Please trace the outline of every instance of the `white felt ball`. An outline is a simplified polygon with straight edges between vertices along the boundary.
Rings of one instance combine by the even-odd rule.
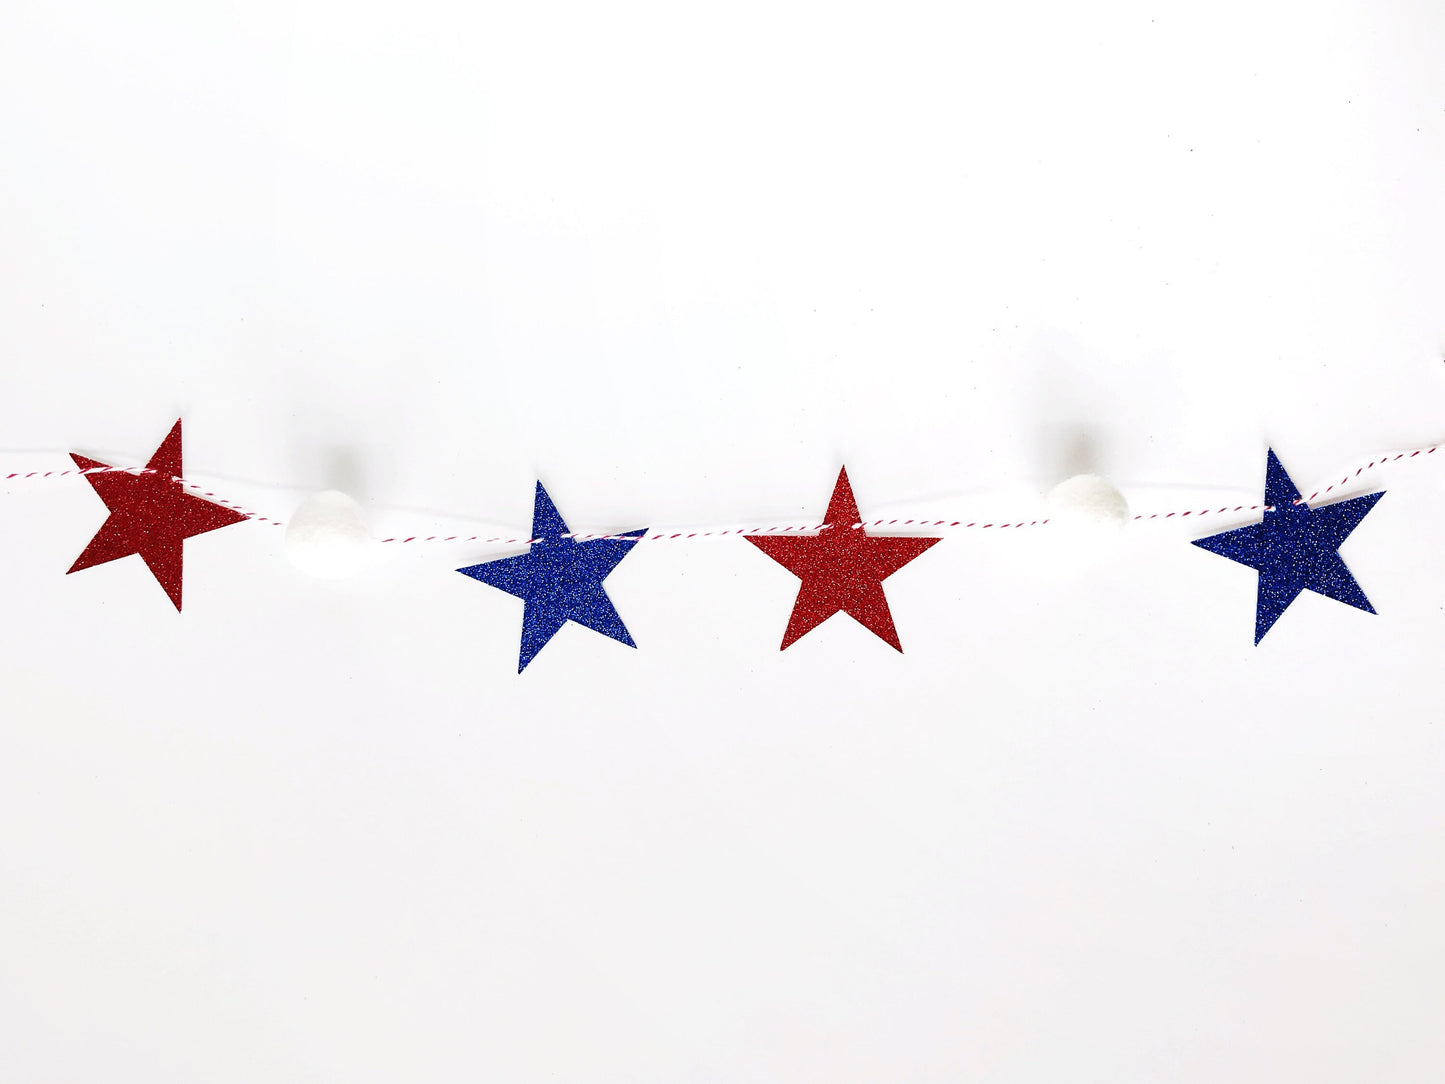
[[[1093,474],[1086,474],[1072,477],[1057,485],[1048,496],[1050,523],[1084,531],[1096,532],[1115,531],[1124,527],[1128,521],[1129,513],[1127,502],[1121,493],[1105,479]]]
[[[309,495],[288,521],[285,538],[287,556],[295,567],[313,576],[324,578],[346,578],[360,572],[371,560],[373,541],[361,507],[350,497],[338,491],[328,490]]]

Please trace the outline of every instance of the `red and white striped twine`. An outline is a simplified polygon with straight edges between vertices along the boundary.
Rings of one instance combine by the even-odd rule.
[[[1308,504],[1357,478],[1365,472],[1388,463],[1433,453],[1444,445],[1438,444],[1427,447],[1383,456],[1359,467],[1352,473],[1345,476],[1339,481],[1294,501],[1295,505]],[[1134,515],[1135,520],[1148,520],[1216,514],[1232,511],[1273,511],[1273,505],[1250,505],[1190,511]]]
[[[1427,447],[1398,453],[1393,455],[1386,455],[1359,468],[1352,474],[1348,474],[1338,482],[1312,493],[1301,501],[1295,503],[1309,503],[1358,477],[1364,472],[1385,464],[1407,458],[1414,458],[1424,454],[1431,454],[1444,445],[1438,444]]]
[[[688,540],[711,537],[763,535],[812,532],[827,529],[827,524],[712,529],[655,533],[640,535],[636,532],[604,533],[566,532],[561,537],[582,540],[627,538],[652,541]],[[853,523],[852,529],[900,526],[926,528],[992,529],[1017,529],[1047,525],[1049,519],[1013,522],[907,519],[884,519]],[[1370,461],[1339,480],[1293,503],[1310,503],[1349,483],[1366,472],[1386,464],[1433,453],[1445,445],[1445,443],[1384,456]],[[539,544],[542,539],[451,535],[415,536],[383,538],[380,542],[401,544],[423,542],[510,545]],[[0,481],[71,476],[115,472],[139,474],[163,473],[149,468],[106,467],[9,473],[0,476]],[[1208,516],[1237,512],[1273,511],[1270,505],[1228,505],[1218,508],[1138,514],[1131,517],[1136,521]],[[284,522],[253,513],[186,479],[171,475],[174,481],[208,499],[236,511],[257,522],[284,527]]]
[[[711,537],[813,532],[829,528],[829,524],[800,525],[697,530],[659,533],[640,535],[636,532],[602,533],[564,532],[560,537],[581,540],[616,539],[632,539],[654,541],[684,540]],[[1047,524],[1047,518],[1017,523],[910,519],[893,519],[852,523],[851,529],[886,526],[982,528],[1022,528]],[[534,538],[503,538],[476,536],[413,536],[380,539],[384,543],[439,542],[473,542],[495,544],[535,544],[543,540]]]
[[[47,471],[13,472],[0,476],[0,481],[85,475],[105,473],[158,474],[165,473],[151,468],[130,468],[105,466],[101,467]],[[170,475],[171,480],[215,503],[231,509],[259,523],[284,527],[284,522],[259,515],[229,501],[212,492],[181,477]]]
[[[1274,507],[1270,505],[1249,505],[1245,506],[1227,506],[1216,509],[1212,509],[1177,511],[1165,513],[1137,514],[1131,517],[1135,520],[1148,520],[1205,516],[1206,515],[1215,515],[1227,512],[1262,511],[1273,511]],[[1301,501],[1294,503],[1306,503]]]

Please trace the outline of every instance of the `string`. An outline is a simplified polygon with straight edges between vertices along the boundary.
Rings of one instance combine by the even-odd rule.
[[[800,525],[665,530],[643,534],[637,532],[567,532],[560,536],[580,541],[604,539],[635,539],[641,541],[683,541],[713,537],[816,532],[842,525],[810,524]],[[857,522],[847,525],[852,529],[895,527],[962,529],[1022,529],[1049,525],[1048,517],[1022,521],[896,518]],[[1385,464],[1435,453],[1445,442],[1376,457],[1338,480],[1296,500],[1295,504],[1309,504]],[[538,545],[544,540],[524,537],[511,538],[476,535],[414,535],[389,537],[378,540],[384,544],[435,543],[475,543],[501,545]],[[43,479],[104,473],[163,474],[153,468],[103,466],[90,468],[6,473],[0,476],[0,481]],[[1247,512],[1274,511],[1271,505],[1227,505],[1222,507],[1133,514],[1133,521],[1167,520]],[[170,474],[169,479],[206,498],[264,525],[285,526],[284,521],[256,514],[185,478]]]

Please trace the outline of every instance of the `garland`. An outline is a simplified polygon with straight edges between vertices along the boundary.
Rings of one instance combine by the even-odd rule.
[[[569,620],[629,646],[636,646],[602,583],[639,542],[737,535],[794,574],[801,583],[780,645],[783,650],[836,613],[844,613],[898,651],[903,651],[882,582],[924,554],[943,538],[873,533],[879,527],[1014,529],[1047,525],[1047,518],[1019,522],[909,519],[862,520],[845,468],[839,473],[822,522],[808,525],[649,533],[646,528],[620,533],[585,534],[571,531],[539,480],[536,486],[531,534],[528,538],[420,535],[381,538],[382,543],[446,542],[527,545],[527,552],[459,568],[459,573],[524,600],[519,673]],[[1268,451],[1262,504],[1133,515],[1135,521],[1260,512],[1259,521],[1192,540],[1195,546],[1258,571],[1254,643],[1258,644],[1297,596],[1307,589],[1370,613],[1376,612],[1337,550],[1383,495],[1383,490],[1322,505],[1313,502],[1384,464],[1435,453],[1441,444],[1374,458],[1337,482],[1303,497],[1273,450]],[[182,423],[178,420],[143,468],[118,467],[72,452],[76,470],[10,472],[3,480],[84,476],[110,513],[67,574],[138,554],[179,612],[182,608],[184,539],[247,521],[286,527],[283,522],[250,512],[183,478]],[[322,502],[300,510],[288,532],[310,538],[368,540],[355,503],[339,494],[321,494]],[[1122,497],[1095,479],[1103,494],[1106,518],[1127,518]]]

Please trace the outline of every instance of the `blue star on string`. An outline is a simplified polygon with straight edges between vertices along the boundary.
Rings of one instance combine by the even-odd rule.
[[[457,569],[461,573],[525,600],[518,671],[522,672],[537,654],[569,620],[630,646],[637,647],[603,587],[603,580],[646,533],[645,529],[618,537],[581,541],[566,536],[568,528],[539,480],[536,490],[532,531],[533,544],[528,553]]]
[[[1379,492],[1317,508],[1307,506],[1272,449],[1268,452],[1265,500],[1267,508],[1260,523],[1194,540],[1192,544],[1258,570],[1258,587],[1255,638],[1256,646],[1302,590],[1310,590],[1372,614],[1376,612],[1338,553],[1339,547],[1384,493]]]

